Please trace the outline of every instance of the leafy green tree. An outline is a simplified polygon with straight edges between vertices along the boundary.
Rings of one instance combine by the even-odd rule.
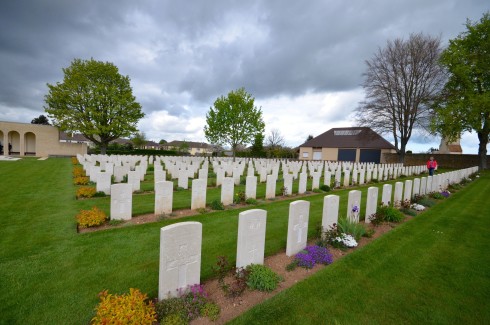
[[[48,118],[44,115],[40,115],[39,117],[35,118],[31,121],[31,124],[48,125],[50,125]]]
[[[264,142],[264,134],[262,133],[257,133],[254,137],[254,139],[252,145],[250,149],[250,153],[252,157],[256,157],[260,158],[261,157],[265,157],[266,153],[265,153],[263,144]]]
[[[305,142],[307,142],[313,139],[314,137],[314,136],[310,134],[311,135],[308,135]]]
[[[162,139],[159,141],[159,144],[165,144],[168,142],[166,140]]]
[[[211,143],[222,145],[230,145],[234,155],[238,145],[244,145],[251,142],[256,134],[264,132],[265,125],[262,118],[262,113],[261,109],[254,106],[254,98],[246,92],[243,87],[235,91],[231,91],[226,97],[222,96],[218,98],[210,109],[206,116],[206,120],[207,124],[204,129],[207,140]]]
[[[179,146],[178,151],[181,153],[189,153],[189,151],[190,147],[188,143],[184,141],[185,142],[182,142]]]
[[[136,132],[132,138],[131,139],[132,144],[133,142],[134,147],[141,149],[146,143],[147,141],[146,136],[144,132]]]
[[[440,62],[447,70],[449,74],[447,81],[439,99],[434,106],[434,117],[432,121],[432,130],[440,133],[451,141],[457,138],[464,131],[476,131],[479,141],[479,168],[484,170],[487,166],[486,157],[490,131],[490,15],[487,11],[478,23],[473,23],[468,20],[466,24],[467,30],[454,39],[450,40],[450,44],[442,53]]]
[[[45,98],[46,103],[45,110],[53,120],[54,125],[58,126],[61,130],[73,133],[78,131],[101,148],[101,153],[105,153],[109,142],[121,137],[126,137],[137,131],[136,127],[137,123],[144,115],[139,104],[133,95],[129,77],[120,75],[118,69],[113,63],[97,61],[93,59],[89,60],[74,59],[68,68],[63,68],[64,76],[63,82],[58,82],[54,85],[47,84],[49,91]]]

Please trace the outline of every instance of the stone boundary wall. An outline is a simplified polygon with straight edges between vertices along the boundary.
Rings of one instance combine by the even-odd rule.
[[[478,155],[471,155],[437,154],[406,154],[404,166],[421,165],[426,164],[430,157],[433,156],[437,162],[439,167],[446,168],[465,168],[479,165],[479,160]],[[386,153],[382,155],[382,161],[385,163],[398,163],[398,154]],[[487,166],[489,166],[488,162],[490,162],[490,156],[487,156]]]

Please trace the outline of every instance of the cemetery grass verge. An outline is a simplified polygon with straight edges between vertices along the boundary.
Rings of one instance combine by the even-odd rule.
[[[490,256],[488,252],[490,241],[488,234],[490,227],[490,205],[486,204],[490,190],[490,174],[488,170],[475,182],[443,202],[396,228],[367,246],[357,250],[298,284],[257,306],[233,320],[230,324],[391,324],[395,323],[418,324],[490,324]]]

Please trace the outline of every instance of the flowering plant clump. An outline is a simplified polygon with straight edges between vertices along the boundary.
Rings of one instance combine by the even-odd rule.
[[[417,211],[421,211],[425,210],[425,206],[424,206],[420,204],[414,203],[416,204],[412,204],[411,207],[413,209]]]
[[[75,157],[71,157],[71,161],[73,165],[75,165],[79,164],[79,162],[77,158]]]
[[[85,186],[77,189],[76,194],[77,199],[80,198],[89,198],[93,197],[96,193],[96,188],[94,187],[85,187]]]
[[[446,198],[447,198],[449,197],[451,193],[447,190],[445,190],[441,192],[441,195]]]
[[[297,265],[305,268],[310,269],[314,267],[317,263],[327,265],[333,263],[333,257],[330,253],[326,247],[322,247],[317,245],[310,245],[312,246],[307,246],[304,250],[297,254],[296,253],[295,260]]]
[[[358,244],[354,237],[348,234],[343,233],[338,237],[334,238],[333,241],[335,241],[345,246],[346,247],[357,247]]]
[[[89,182],[89,177],[75,177],[73,181],[75,185],[87,185]]]
[[[84,169],[81,167],[74,167],[73,170],[73,177],[75,178],[80,177],[84,177],[86,176],[85,173]]]
[[[178,289],[178,297],[170,298],[157,302],[155,308],[158,320],[162,324],[185,324],[201,316],[205,316],[212,320],[216,320],[218,318],[220,311],[219,306],[209,300],[208,296],[202,285],[196,284],[186,288]]]
[[[131,288],[129,294],[118,295],[116,294],[109,294],[107,290],[100,293],[99,296],[101,301],[100,302],[96,309],[96,315],[92,320],[92,324],[153,324],[157,321],[154,306],[152,301],[147,301],[147,296],[136,289]]]
[[[79,226],[80,228],[84,228],[98,226],[102,224],[106,221],[107,217],[105,213],[96,207],[94,207],[90,210],[83,210],[78,214],[76,218]]]

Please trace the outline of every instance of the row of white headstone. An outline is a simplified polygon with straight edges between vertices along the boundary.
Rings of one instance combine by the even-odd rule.
[[[158,296],[159,300],[177,296],[180,290],[200,282],[202,232],[202,224],[198,222],[181,222],[161,228],[160,235],[159,292]],[[264,264],[264,258],[267,211],[260,209],[253,209],[239,213],[236,263],[236,267],[245,267],[251,264]],[[301,200],[290,203],[289,212],[286,251],[287,256],[295,255],[306,247],[309,221],[310,202]],[[426,192],[437,190],[442,190],[450,184],[458,183],[477,171],[479,167],[474,167],[438,175],[433,178],[429,176],[425,185],[418,188]],[[326,195],[323,204],[322,226],[325,230],[338,221],[339,205],[339,195]],[[361,191],[354,190],[349,192],[347,215],[351,221],[358,222],[361,199]],[[376,213],[378,188],[370,186],[368,193],[366,211],[366,216]],[[417,192],[417,187],[412,191],[412,183],[405,182],[406,196],[410,197]],[[391,185],[386,183],[383,187],[383,197],[389,193],[391,200]],[[357,214],[351,208],[356,205]],[[384,198],[383,203],[388,203],[389,199]],[[367,223],[369,218],[365,217]],[[398,183],[403,187],[403,183]]]

